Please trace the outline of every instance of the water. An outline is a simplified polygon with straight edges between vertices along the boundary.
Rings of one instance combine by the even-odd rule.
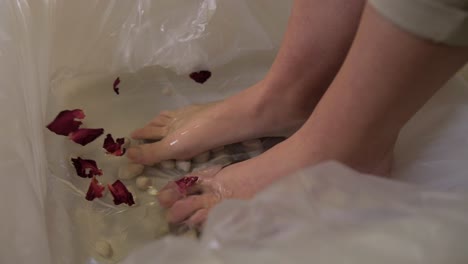
[[[136,196],[136,205],[131,207],[124,205],[114,206],[110,193],[106,190],[104,198],[90,202],[83,199],[91,180],[78,177],[69,159],[76,156],[95,160],[104,173],[98,180],[103,184],[113,183],[117,178],[119,167],[128,162],[126,158],[106,155],[102,145],[105,135],[109,132],[114,138],[127,137],[135,129],[141,127],[163,110],[172,109],[196,103],[204,103],[222,99],[253,84],[262,78],[268,69],[272,58],[259,56],[256,58],[242,59],[216,70],[212,70],[213,76],[204,84],[198,84],[186,76],[178,76],[171,72],[158,67],[147,68],[137,73],[105,74],[91,74],[81,75],[64,73],[57,75],[51,86],[48,109],[48,121],[52,121],[59,112],[66,109],[82,109],[86,115],[82,127],[91,128],[105,128],[104,134],[93,142],[83,147],[61,136],[48,132],[46,136],[48,166],[50,171],[48,205],[48,219],[53,248],[56,255],[67,256],[79,263],[114,263],[126,256],[131,250],[167,234],[168,228],[164,215],[164,211],[157,203],[153,193],[141,191],[134,186],[135,179],[123,181]],[[181,171],[156,168],[146,168],[144,175],[150,177],[153,183],[153,191],[163,187],[167,182],[183,175]],[[111,246],[114,254],[110,259],[106,259],[95,253],[94,244],[101,240],[107,241]],[[116,77],[120,78],[120,95],[115,94],[112,86]],[[227,164],[247,158],[246,154],[233,155]]]

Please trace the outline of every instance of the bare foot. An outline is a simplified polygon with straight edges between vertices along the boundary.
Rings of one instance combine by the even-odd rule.
[[[161,140],[154,143],[142,145],[136,148],[129,149],[127,156],[135,162],[150,165],[163,160],[172,159],[189,159],[198,154],[217,147],[250,139],[271,136],[281,136],[290,135],[302,125],[312,111],[311,102],[316,101],[309,98],[302,98],[292,93],[288,95],[279,95],[276,91],[271,92],[261,82],[244,91],[223,101],[202,105],[195,105],[172,111],[164,111],[144,127],[133,132],[132,137],[136,139]]]
[[[190,189],[187,196],[181,194],[172,182],[160,191],[158,199],[163,207],[169,208],[167,220],[171,223],[182,223],[192,226],[200,226],[205,220],[211,208],[224,199],[249,199],[279,178],[289,175],[305,167],[327,160],[334,159],[317,150],[308,143],[304,144],[306,140],[296,133],[294,136],[259,156],[249,160],[229,166],[223,169],[217,168],[211,168],[193,175],[200,177],[197,184]],[[390,172],[392,155],[380,148],[377,154],[373,155],[377,159],[359,158],[355,154],[352,160],[341,161],[348,164],[362,172],[382,176],[388,176]]]
[[[224,199],[234,198],[237,199],[246,199],[250,198],[260,190],[250,184],[251,179],[250,175],[241,175],[245,163],[242,162],[222,169],[219,167],[212,167],[202,171],[198,171],[195,175],[199,178],[195,186],[189,188],[183,195],[173,181],[163,188],[158,195],[158,200],[162,206],[169,209],[167,217],[168,222],[172,224],[179,224],[183,223],[189,226],[194,227],[200,226],[205,220],[211,208]]]

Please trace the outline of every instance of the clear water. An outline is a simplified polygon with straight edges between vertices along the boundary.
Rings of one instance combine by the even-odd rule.
[[[65,251],[58,255],[71,256],[79,263],[113,263],[124,257],[132,249],[159,238],[168,233],[168,226],[164,219],[164,212],[159,206],[153,196],[136,188],[134,179],[123,181],[136,196],[137,205],[130,207],[123,205],[115,206],[107,190],[104,198],[89,203],[83,198],[91,180],[78,177],[69,161],[71,157],[78,156],[96,161],[105,174],[97,179],[103,184],[112,183],[116,180],[119,167],[128,162],[126,158],[106,155],[101,146],[106,134],[110,133],[115,137],[128,137],[133,130],[144,125],[162,110],[173,109],[195,103],[204,103],[222,99],[253,84],[264,76],[271,62],[271,57],[259,55],[254,58],[246,58],[212,71],[212,76],[205,84],[198,84],[186,76],[178,76],[171,72],[158,67],[148,68],[136,73],[124,73],[116,75],[98,74],[77,75],[62,73],[52,82],[49,100],[48,115],[50,121],[63,109],[82,109],[86,115],[82,127],[105,129],[104,135],[84,147],[74,143],[66,138],[48,132],[46,136],[49,169],[52,175],[48,180],[49,190],[49,198],[48,221],[54,250]],[[147,168],[143,174],[152,178],[154,188],[159,189],[169,181],[184,174],[179,171],[154,168]],[[94,244],[99,240],[108,241],[112,246],[114,254],[111,259],[102,258],[94,251]],[[120,76],[120,96],[113,92],[113,81]]]

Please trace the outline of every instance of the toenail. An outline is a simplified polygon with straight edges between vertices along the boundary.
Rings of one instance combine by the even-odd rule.
[[[181,193],[176,190],[172,189],[168,189],[168,190],[161,191],[158,195],[158,199],[163,207],[167,207],[172,206],[172,204],[180,198],[181,198]]]

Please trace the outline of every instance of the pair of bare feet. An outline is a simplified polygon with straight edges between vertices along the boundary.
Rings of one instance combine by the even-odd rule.
[[[224,145],[267,136],[289,135],[298,130],[309,117],[313,110],[302,106],[304,101],[314,101],[314,98],[304,98],[299,95],[296,100],[288,100],[281,96],[263,96],[261,90],[268,90],[268,87],[262,87],[265,83],[261,82],[240,93],[221,102],[202,105],[191,106],[174,111],[164,111],[144,127],[133,132],[132,137],[136,139],[159,140],[155,143],[147,144],[128,150],[128,157],[138,163],[149,165],[168,159],[188,159],[198,154]],[[316,155],[312,154],[315,148],[306,144],[310,141],[304,133],[295,133],[292,137],[259,156],[224,168],[211,168],[195,173],[200,179],[195,187],[190,189],[187,197],[183,196],[174,185],[169,185],[160,192],[159,200],[164,207],[170,208],[168,216],[171,223],[184,222],[189,225],[198,225],[204,222],[210,208],[225,198],[248,199],[275,180],[304,167],[323,160],[318,151]],[[370,159],[365,172],[387,174],[389,167],[387,163],[383,171],[377,171]]]

